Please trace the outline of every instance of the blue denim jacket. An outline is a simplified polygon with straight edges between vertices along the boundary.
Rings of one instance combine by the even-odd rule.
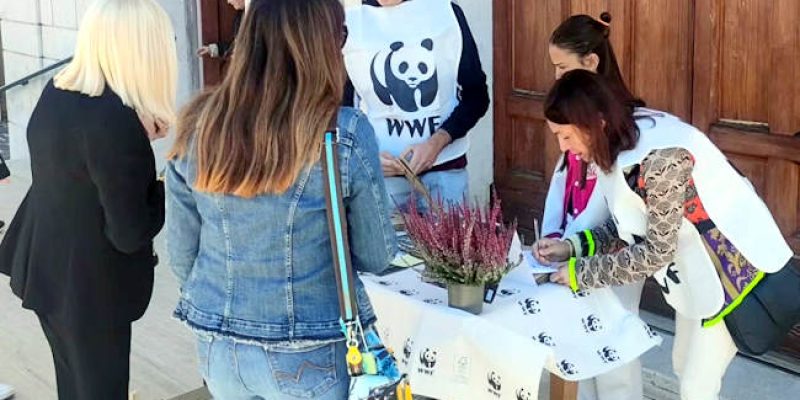
[[[250,198],[199,192],[191,188],[197,173],[191,150],[187,156],[169,162],[167,169],[167,241],[170,264],[181,286],[181,297],[174,315],[194,329],[242,339],[269,342],[332,340],[341,338],[340,315],[326,212],[323,172],[320,162],[306,169],[285,193],[278,195],[265,194]],[[343,108],[338,116],[339,140],[338,152],[353,265],[357,271],[380,272],[386,269],[396,252],[396,239],[389,215],[377,144],[371,125],[364,115],[350,108]],[[375,316],[362,283],[356,280],[357,301],[362,322],[366,325],[375,322]]]

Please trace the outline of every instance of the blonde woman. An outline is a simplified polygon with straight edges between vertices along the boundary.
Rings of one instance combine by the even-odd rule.
[[[181,286],[181,298],[174,314],[196,332],[201,373],[216,400],[291,399],[346,400],[349,384],[326,212],[325,183],[320,161],[324,133],[335,129],[352,264],[358,270],[378,272],[387,268],[396,250],[395,235],[387,211],[387,202],[375,136],[367,117],[352,109],[339,107],[346,78],[340,49],[344,36],[344,13],[338,0],[252,0],[244,19],[224,82],[190,103],[180,120],[176,145],[167,169],[167,238],[170,264]],[[362,284],[356,276],[357,305],[362,323],[367,327],[377,319]]]
[[[37,313],[53,354],[60,400],[126,400],[128,392],[131,323],[142,316],[150,300],[156,261],[151,241],[164,224],[164,190],[157,180],[150,140],[163,136],[173,120],[176,79],[176,55],[173,32],[168,16],[154,0],[98,0],[87,10],[78,37],[74,60],[45,87],[32,115],[27,132],[31,155],[32,185],[11,224],[0,248],[0,272],[10,275],[13,292],[22,299],[22,306]]]

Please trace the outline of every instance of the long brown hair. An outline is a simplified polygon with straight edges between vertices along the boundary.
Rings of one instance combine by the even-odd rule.
[[[341,46],[344,33],[344,11],[338,0],[252,0],[238,34],[229,68],[221,84],[200,95],[185,107],[179,120],[177,140],[170,154],[171,158],[186,156],[192,147],[197,163],[197,176],[194,186],[198,191],[232,194],[248,198],[263,193],[282,193],[293,184],[303,169],[318,161],[323,133],[331,127],[337,116],[345,82],[345,71],[341,54]]]
[[[621,151],[633,149],[638,141],[639,131],[631,108],[623,100],[613,94],[605,78],[588,71],[577,69],[566,73],[554,83],[545,100],[545,117],[551,122],[564,125],[574,125],[589,137],[589,147],[594,163],[604,171],[609,172]]]

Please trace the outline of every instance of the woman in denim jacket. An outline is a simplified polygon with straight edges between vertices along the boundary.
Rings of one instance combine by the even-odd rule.
[[[178,136],[167,171],[168,247],[171,265],[182,289],[175,315],[196,332],[201,372],[215,398],[226,400],[304,398],[345,400],[349,384],[328,229],[323,173],[319,159],[324,132],[335,126],[338,130],[338,150],[353,264],[358,271],[379,272],[387,268],[396,250],[395,235],[387,213],[387,201],[374,133],[367,118],[351,108],[338,108],[346,78],[340,48],[343,38],[343,10],[337,0],[254,0],[249,7],[235,46],[231,68],[221,84],[196,98],[185,110],[179,123]],[[356,286],[360,316],[366,326],[376,319],[363,285],[357,279]]]

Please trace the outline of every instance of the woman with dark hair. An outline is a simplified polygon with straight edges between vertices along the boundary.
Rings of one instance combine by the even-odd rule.
[[[434,197],[441,197],[445,202],[460,203],[468,192],[467,153],[469,146],[468,133],[486,113],[489,105],[489,94],[477,47],[462,8],[449,0],[366,0],[347,9],[348,38],[343,49],[348,75],[351,82],[345,96],[345,105],[354,105],[364,111],[374,128],[381,153],[381,162],[389,195],[396,204],[403,205],[413,190],[404,176],[404,170],[399,159],[404,159]]]
[[[376,140],[367,118],[356,110],[340,107],[346,77],[340,50],[344,36],[344,12],[338,0],[254,0],[249,4],[224,81],[189,103],[179,121],[178,136],[167,169],[167,242],[171,265],[182,290],[175,315],[196,333],[201,374],[216,399],[347,399],[349,382],[326,210],[325,177],[320,161],[324,133],[335,130],[352,264],[359,271],[380,272],[387,268],[396,251],[396,236],[389,217]],[[377,320],[361,281],[355,276],[358,311],[364,327]]]
[[[611,15],[604,11],[599,20],[586,15],[575,15],[563,21],[550,37],[549,55],[555,69],[556,80],[570,70],[581,69],[596,73],[605,78],[616,97],[630,107],[643,107],[645,103],[634,97],[625,85],[609,38]],[[543,237],[562,238],[604,222],[609,216],[606,204],[601,195],[593,195],[597,179],[597,165],[583,161],[579,155],[567,150],[553,173],[545,205],[542,227]],[[643,397],[641,365],[638,359],[591,380],[582,381],[579,386],[579,399],[584,400],[603,399],[626,400],[639,400]],[[626,285],[616,285],[611,288],[628,311],[638,315],[641,294],[644,282],[640,280]]]
[[[616,96],[600,77],[587,71],[576,70],[567,73],[555,83],[545,101],[545,115],[563,150],[572,152],[599,167],[597,190],[606,199],[612,217],[604,224],[571,235],[563,240],[544,238],[535,245],[535,253],[541,262],[566,262],[550,279],[574,290],[627,284],[653,276],[660,285],[667,301],[676,311],[676,335],[673,350],[673,367],[680,380],[682,400],[709,400],[718,398],[722,378],[737,349],[723,321],[766,274],[777,272],[789,262],[793,255],[769,211],[747,180],[736,171],[717,147],[701,132],[672,115],[646,110],[633,110]]]

